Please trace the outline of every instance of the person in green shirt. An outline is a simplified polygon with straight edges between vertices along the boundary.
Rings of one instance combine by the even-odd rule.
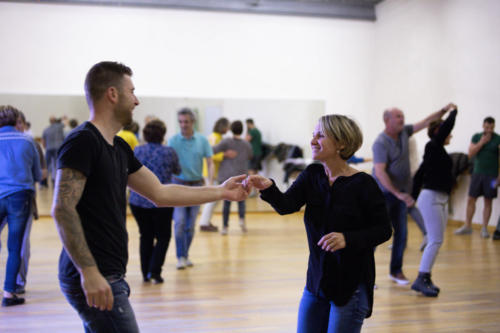
[[[483,223],[480,237],[489,238],[490,236],[487,230],[488,223],[491,215],[493,199],[497,197],[497,188],[500,182],[499,171],[499,160],[500,136],[494,132],[495,120],[491,117],[486,117],[483,122],[483,132],[473,135],[469,149],[469,158],[474,158],[473,172],[471,178],[466,214],[466,220],[464,225],[454,232],[458,235],[464,235],[472,233],[471,223],[475,211],[477,197],[484,196]]]
[[[261,165],[262,147],[262,140],[260,131],[256,128],[253,119],[248,118],[250,119],[246,119],[247,131],[246,139],[250,144],[252,148],[253,156],[250,161],[249,168],[249,174],[256,174],[262,169]]]

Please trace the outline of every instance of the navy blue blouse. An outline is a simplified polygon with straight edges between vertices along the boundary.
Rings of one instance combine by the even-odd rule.
[[[282,215],[299,211],[302,206],[306,205],[304,219],[310,252],[309,256],[306,289],[317,296],[321,292],[338,306],[344,306],[361,283],[366,287],[369,298],[370,309],[367,317],[370,316],[373,303],[373,290],[375,279],[374,247],[388,240],[391,235],[391,228],[384,198],[375,180],[368,174],[361,172],[348,177],[340,176],[331,186],[322,164],[312,164],[307,167],[284,194],[274,184],[269,188],[261,192],[261,198],[270,203],[277,212]],[[322,237],[331,232],[343,233],[346,243],[346,247],[333,253],[324,251],[317,244]]]
[[[157,176],[162,184],[167,184],[172,182],[172,174],[178,174],[182,171],[179,162],[178,157],[174,149],[157,143],[147,143],[147,144],[136,147],[134,153],[137,159]],[[152,202],[135,192],[131,191],[129,200],[130,204],[144,208],[155,208],[156,206]]]

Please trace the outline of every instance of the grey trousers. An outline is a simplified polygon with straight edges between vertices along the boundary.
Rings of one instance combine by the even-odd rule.
[[[423,189],[418,198],[417,203],[424,220],[425,227],[427,232],[428,242],[423,253],[420,265],[419,272],[430,273],[444,238],[444,234],[447,222],[448,214],[448,202],[449,196],[445,193],[427,189]]]

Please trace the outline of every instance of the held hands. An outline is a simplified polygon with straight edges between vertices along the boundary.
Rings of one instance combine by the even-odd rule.
[[[456,109],[457,109],[457,105],[453,103],[450,103],[448,104],[440,110],[441,112],[441,118],[446,112],[450,112]]]
[[[273,184],[271,180],[262,176],[258,175],[240,175],[238,176],[232,177],[225,181],[221,186],[223,190],[223,199],[233,201],[240,201],[245,200],[251,191],[252,188],[254,187],[259,190],[264,190],[268,188]]]
[[[334,252],[338,250],[342,249],[346,247],[345,236],[341,233],[333,232],[323,236],[317,244],[319,246],[324,250],[328,252]]]
[[[246,186],[251,190],[252,186],[259,190],[264,190],[268,188],[273,184],[271,180],[262,176],[258,175],[249,175],[245,181]]]
[[[106,310],[111,311],[113,307],[114,298],[111,289],[111,287],[108,282],[101,274],[95,266],[82,269],[81,278],[81,285],[84,292],[85,293],[88,306],[97,308],[102,311]]]

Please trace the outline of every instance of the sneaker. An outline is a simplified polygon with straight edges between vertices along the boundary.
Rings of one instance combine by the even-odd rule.
[[[456,235],[468,235],[472,233],[472,228],[470,227],[466,227],[465,225],[455,230],[454,233]]]
[[[200,227],[200,231],[207,232],[216,232],[218,231],[218,227],[210,223],[207,225],[201,225]]]
[[[246,233],[247,231],[245,220],[244,218],[240,218],[239,221],[239,225],[243,233]]]
[[[220,233],[222,234],[220,235],[227,235],[228,233],[228,227],[223,227]]]
[[[422,242],[420,246],[420,252],[423,252],[427,244],[428,238],[427,240],[427,235],[424,235],[423,238]]]
[[[11,296],[13,297],[3,297],[2,302],[2,306],[5,307],[18,305],[26,303],[24,298],[17,297],[16,295]]]
[[[180,257],[179,259],[178,257],[178,262],[176,266],[176,267],[178,270],[185,269],[186,267],[186,258],[182,257]]]
[[[500,240],[500,231],[496,230],[495,230],[493,234],[493,235],[492,239],[495,240]]]
[[[186,260],[186,267],[193,267],[194,265],[192,261],[188,258]]]
[[[396,274],[395,275],[391,274],[389,276],[390,279],[400,285],[405,285],[409,284],[409,281],[402,272],[400,272]]]
[[[483,227],[481,231],[480,236],[483,238],[489,238],[490,236],[490,235],[487,229]]]

